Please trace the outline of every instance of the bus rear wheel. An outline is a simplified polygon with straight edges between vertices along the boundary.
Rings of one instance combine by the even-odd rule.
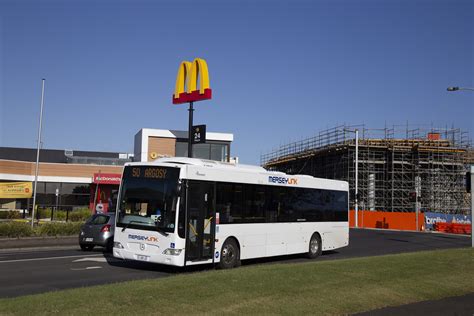
[[[322,252],[322,245],[321,238],[318,233],[314,233],[311,238],[309,244],[309,250],[307,254],[307,257],[310,259],[314,259],[320,256]]]
[[[221,253],[221,258],[219,264],[218,263],[218,268],[223,269],[228,269],[240,266],[240,252],[237,244],[235,240],[233,239],[229,239],[227,240],[226,240],[222,248]]]

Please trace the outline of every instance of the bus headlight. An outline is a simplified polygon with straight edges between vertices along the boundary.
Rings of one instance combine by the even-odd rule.
[[[183,249],[175,249],[169,248],[165,250],[164,249],[163,254],[168,255],[176,256],[180,255],[180,254],[182,250]]]
[[[114,246],[113,247],[115,248],[124,249],[123,245],[119,242],[114,242]]]

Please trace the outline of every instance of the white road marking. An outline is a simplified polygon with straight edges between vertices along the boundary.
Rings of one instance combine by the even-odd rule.
[[[80,268],[71,268],[71,270],[75,271],[90,270],[96,269],[100,269],[103,267],[99,266],[90,266],[92,267]]]
[[[99,262],[103,263],[107,262],[107,258],[103,257],[98,257],[100,258],[85,258],[79,259],[72,261],[73,263],[80,262],[85,262],[90,261],[95,262]]]
[[[22,259],[8,260],[0,261],[0,264],[3,263],[24,262],[37,261],[47,260],[66,259],[70,258],[89,257],[96,257],[103,256],[103,254],[94,254],[92,255],[82,255],[68,256],[52,257],[40,258]]]

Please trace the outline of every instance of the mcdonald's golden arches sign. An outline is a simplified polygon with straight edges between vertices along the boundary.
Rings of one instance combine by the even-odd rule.
[[[207,64],[205,60],[197,57],[193,62],[185,61],[181,62],[178,72],[175,89],[173,96],[173,104],[179,104],[211,99],[212,97],[212,91],[209,82],[209,76]],[[198,88],[198,81],[200,85]]]

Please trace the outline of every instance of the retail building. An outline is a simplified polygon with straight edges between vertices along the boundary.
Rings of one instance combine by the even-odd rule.
[[[162,157],[187,156],[187,131],[181,131],[151,129],[141,129],[134,137],[134,153],[105,152],[91,151],[42,149],[40,153],[37,192],[37,205],[41,208],[53,208],[69,210],[88,207],[93,210],[97,204],[102,204],[105,211],[107,211],[118,191],[122,173],[123,165],[127,162],[135,161],[146,162]],[[29,210],[32,205],[32,190],[36,168],[36,149],[24,148],[0,147],[0,210]],[[193,157],[222,161],[230,161],[230,148],[233,138],[233,134],[206,132],[206,143],[193,145]]]

